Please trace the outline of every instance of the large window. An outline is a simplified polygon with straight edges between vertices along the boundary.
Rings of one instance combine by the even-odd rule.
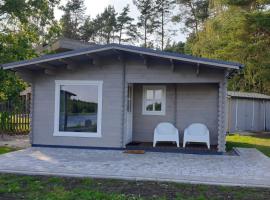
[[[102,81],[56,81],[55,102],[55,117],[54,136],[63,136],[86,137],[101,137],[101,120],[102,98]]]
[[[145,115],[165,115],[166,99],[166,86],[152,85],[148,85],[150,86],[143,86],[143,109],[142,113]]]

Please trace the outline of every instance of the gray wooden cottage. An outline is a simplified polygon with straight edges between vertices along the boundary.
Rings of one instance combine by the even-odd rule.
[[[1,67],[7,70],[13,70],[32,85],[33,98],[32,102],[31,141],[33,146],[61,146],[111,148],[123,148],[132,141],[143,142],[152,142],[154,128],[161,122],[169,122],[175,125],[179,130],[181,143],[184,129],[192,123],[199,122],[205,124],[210,131],[210,139],[211,145],[216,145],[219,152],[225,152],[227,79],[243,66],[237,63],[214,60],[132,46],[115,44],[106,45],[91,45],[86,48],[81,48],[65,52],[42,56],[34,59],[5,64]]]

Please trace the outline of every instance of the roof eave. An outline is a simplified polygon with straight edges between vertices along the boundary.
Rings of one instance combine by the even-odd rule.
[[[225,68],[240,70],[239,69],[243,67],[240,65],[235,65],[225,64],[213,62],[199,60],[188,58],[180,58],[175,56],[165,55],[161,55],[156,53],[150,52],[145,52],[126,48],[117,46],[111,46],[113,45],[105,47],[101,47],[97,49],[93,49],[86,51],[82,51],[74,52],[69,54],[61,55],[54,57],[49,57],[42,60],[36,60],[38,61],[33,60],[32,62],[24,63],[17,63],[16,65],[16,62],[5,64],[2,65],[3,69],[8,70],[6,69],[11,69],[20,67],[25,66],[37,64],[45,62],[53,61],[54,60],[83,55],[85,54],[96,53],[103,51],[110,50],[114,50],[112,49],[118,50],[125,51],[133,53],[142,54],[150,56],[158,57],[167,59],[171,59],[179,61],[193,62],[194,63],[220,67]]]

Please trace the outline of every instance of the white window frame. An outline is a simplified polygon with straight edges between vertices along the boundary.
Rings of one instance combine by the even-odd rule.
[[[142,104],[142,114],[145,115],[165,115],[166,113],[166,86],[164,85],[144,85],[143,87]],[[161,108],[161,111],[147,111],[146,108],[146,100],[147,102],[146,95],[146,91],[148,90],[162,90]]]
[[[57,136],[78,137],[102,137],[101,132],[102,112],[102,91],[103,81],[90,81],[70,80],[55,80],[55,104],[54,125],[54,131],[53,136]],[[60,107],[60,90],[62,85],[81,85],[86,86],[84,85],[98,86],[98,104],[97,123],[97,132],[69,132],[59,131],[59,127]]]

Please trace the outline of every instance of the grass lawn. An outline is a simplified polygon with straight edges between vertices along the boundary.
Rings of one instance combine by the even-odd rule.
[[[2,154],[10,152],[17,150],[17,149],[12,148],[4,146],[0,146],[0,154]]]
[[[231,150],[234,146],[235,147],[256,148],[269,157],[270,157],[270,134],[268,133],[255,133],[251,135],[238,135],[240,134],[229,135],[226,137],[227,145],[227,150]]]
[[[121,180],[100,179],[80,178],[64,178],[56,177],[34,176],[26,176],[16,175],[0,174],[0,199],[27,199],[32,200],[36,199],[43,200],[72,200],[76,199],[85,200],[133,200],[152,199],[169,200],[173,199],[180,200],[205,200],[242,199],[249,200],[270,199],[270,189],[260,188],[227,187],[223,186],[194,185],[162,182],[131,181]]]

